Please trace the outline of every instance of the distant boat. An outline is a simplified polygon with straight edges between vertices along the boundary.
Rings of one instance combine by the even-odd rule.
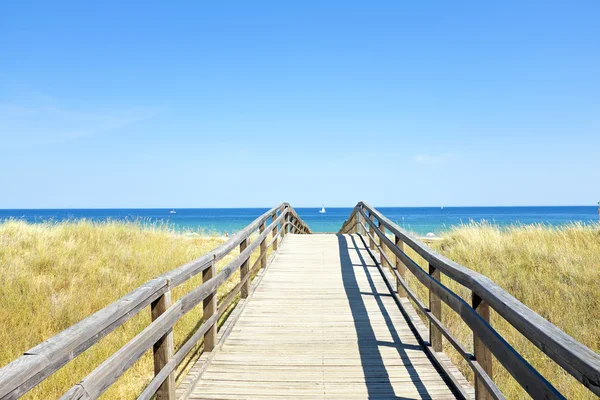
[[[174,210],[170,210],[169,213],[172,214],[176,214],[176,211]]]
[[[441,209],[444,209],[444,206],[441,206]]]
[[[322,205],[322,207],[320,211],[318,212],[321,213],[326,213],[326,211],[324,207],[324,205]]]

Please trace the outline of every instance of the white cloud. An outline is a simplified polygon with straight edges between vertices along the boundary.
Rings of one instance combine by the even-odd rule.
[[[132,107],[116,109],[105,109],[101,110],[70,106],[60,99],[35,91],[24,85],[5,79],[0,79],[0,132],[0,138],[5,146],[11,144],[17,146],[28,144],[44,144],[71,141],[100,134],[108,133],[128,125],[151,118],[159,112],[162,107]]]
[[[450,153],[445,154],[437,155],[422,154],[418,154],[413,157],[414,161],[419,164],[433,166],[441,165],[446,163],[454,156]]]

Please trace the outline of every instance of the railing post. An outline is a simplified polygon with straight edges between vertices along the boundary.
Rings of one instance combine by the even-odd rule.
[[[474,332],[473,334],[473,341],[474,355],[475,359],[480,365],[489,377],[493,380],[493,375],[492,356],[490,351]],[[490,309],[488,304],[479,297],[476,293],[472,292],[472,306],[476,311],[486,322],[490,323]],[[481,381],[475,375],[475,396],[476,400],[491,400],[492,398]]]
[[[382,238],[379,238],[380,256],[380,265],[384,268],[385,257],[384,256],[384,251],[385,247],[384,242]],[[379,219],[378,223],[378,227],[380,231],[384,236],[385,234],[385,228],[382,222]],[[390,265],[390,267],[394,267],[392,266]]]
[[[273,229],[272,234],[273,238],[273,251],[277,251],[278,247],[278,240],[277,236],[278,232],[278,225],[276,224]],[[277,210],[272,217],[272,222],[274,222],[277,218]]]
[[[286,225],[287,215],[285,215],[284,214],[286,211],[285,207],[282,207],[280,215],[283,215],[284,215],[281,221],[281,239],[283,240],[284,237],[286,233]]]
[[[375,249],[374,235],[374,228],[372,224],[371,224],[369,224],[369,231],[370,235],[369,244],[370,249],[373,250]],[[369,214],[369,218],[371,222],[372,223],[374,223],[374,216],[370,211]]]
[[[215,292],[211,293],[208,297],[203,300],[203,322],[207,321],[207,320],[217,313],[217,297],[216,293],[217,289],[215,289]],[[216,343],[217,325],[215,322],[204,335],[204,351],[208,352],[213,350]],[[202,272],[203,284],[214,277],[216,273],[216,267],[214,259],[210,267]]]
[[[240,280],[244,280],[249,273],[249,256],[242,264],[240,268]],[[249,293],[250,279],[248,279],[242,284],[241,291],[241,298],[247,298]],[[248,240],[247,238],[241,242],[239,247],[240,253],[245,250],[248,245]],[[262,245],[261,247],[261,253],[262,251]]]
[[[436,352],[442,352],[442,334],[440,330],[434,325],[429,321],[430,344]],[[442,314],[441,299],[435,295],[431,289],[429,289],[429,308],[432,314],[440,321],[442,321]],[[429,265],[429,274],[436,280],[440,281],[440,271],[430,264]]]
[[[169,361],[172,358],[174,350],[174,342],[171,328],[167,333],[156,342],[153,347],[154,370],[156,376]],[[175,400],[175,371],[169,375],[156,392],[156,400]],[[151,304],[151,311],[152,321],[156,320],[162,314],[172,305],[171,295],[171,291],[167,291]]]
[[[267,261],[266,250],[266,236],[260,243],[260,250],[261,264],[261,268],[265,268],[266,266]],[[264,222],[260,225],[259,232],[261,234],[265,231],[266,227],[266,222]]]
[[[397,255],[395,261],[396,265],[396,269],[401,278],[406,282],[406,267]],[[402,285],[401,285],[399,280],[397,280],[397,292],[398,296],[402,297],[406,297],[407,295],[406,291]],[[404,254],[405,250],[405,245],[401,238],[395,235],[395,244]]]

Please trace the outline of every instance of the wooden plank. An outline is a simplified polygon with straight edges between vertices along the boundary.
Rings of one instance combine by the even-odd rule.
[[[182,297],[163,313],[157,320],[153,322],[139,334],[105,361],[84,379],[65,394],[62,398],[66,399],[83,398],[94,398],[99,396],[135,362],[149,348],[162,336],[186,313],[209,296],[240,267],[243,262],[257,247],[260,241],[265,238],[275,224],[281,222],[285,216],[285,212],[273,222],[263,233],[259,234],[257,241],[253,242],[233,260],[229,263],[215,276],[206,281],[200,286]]]
[[[201,358],[194,364],[177,389],[177,399],[187,399],[203,374],[214,358],[215,355],[222,346],[224,342],[230,334],[241,313],[244,309],[247,303],[248,299],[241,299],[231,313],[228,319],[225,321],[218,334],[218,341],[213,352],[203,354]],[[274,258],[278,254],[275,252],[270,255],[266,268],[257,271],[256,277],[251,286],[248,298],[251,298],[256,288],[260,283],[266,270]],[[252,270],[256,268],[259,266],[253,266]]]
[[[153,356],[155,376],[159,374],[160,372],[172,358],[174,350],[174,342],[172,328],[153,345]],[[175,400],[175,374],[171,372],[156,391],[156,400]],[[164,294],[152,304],[151,310],[152,322],[157,319],[172,305],[171,294],[171,290]]]
[[[395,255],[395,261],[396,269],[400,277],[404,280],[406,280],[405,276],[406,274],[406,268],[399,257]],[[395,244],[401,252],[405,252],[405,247],[404,243],[399,236],[395,235]],[[397,292],[400,297],[406,297],[406,292],[403,286],[401,285],[399,280],[397,280]]]
[[[243,262],[240,268],[240,278],[242,283],[241,286],[241,298],[247,298],[249,291],[249,280],[247,279],[249,272],[249,259],[250,255],[243,261]],[[247,248],[248,244],[248,238],[240,244],[240,254]]]
[[[210,266],[213,261],[221,259],[252,233],[278,209],[281,205],[266,212],[229,240],[209,253],[147,282],[123,297],[81,321],[24,353],[23,356],[0,369],[0,398],[12,399],[19,397],[45,379],[53,373],[135,315],[171,288],[177,286],[203,271]]]
[[[287,235],[269,267],[221,349],[216,353],[192,392],[190,399],[285,398],[289,397],[324,398],[385,398],[396,397],[419,398],[455,398],[456,394],[447,384],[416,339],[364,245],[357,236],[314,235]]]
[[[442,312],[441,299],[430,288],[429,293],[429,308],[432,314],[438,321],[442,321]],[[430,342],[433,348],[437,352],[442,352],[442,334],[440,330],[430,321],[430,325],[429,329],[430,333]],[[431,277],[439,282],[441,278],[440,275],[440,271],[435,269],[436,268],[429,264],[429,274]]]
[[[378,220],[382,221],[386,228],[399,237],[430,264],[441,271],[452,279],[476,293],[483,300],[537,347],[594,393],[600,396],[600,356],[527,307],[488,278],[448,259],[414,238],[407,232],[402,229],[365,202],[359,202],[354,212],[358,212],[363,208],[374,214]]]
[[[369,214],[369,219],[371,223],[369,225],[369,232],[371,237],[374,238],[374,215],[370,213]],[[375,247],[375,243],[374,239],[369,239],[369,246],[372,251]]]
[[[476,361],[488,377],[493,381],[492,355],[490,351],[474,332],[473,335],[473,340],[474,356]],[[486,322],[490,323],[490,312],[489,305],[482,300],[476,293],[472,293],[472,306],[476,311]],[[477,376],[475,378],[475,390],[476,400],[489,400],[493,397],[489,394],[484,380],[483,380]]]
[[[71,360],[150,304],[168,290],[168,283],[159,277],[139,287],[115,302],[26,352],[23,356],[0,369],[0,399],[15,399],[19,397]]]
[[[203,322],[208,321],[211,317],[217,313],[217,287],[206,296],[203,301],[203,313],[202,318]],[[213,324],[207,331],[204,336],[204,351],[212,351],[216,342],[217,325]],[[203,283],[206,283],[215,277],[216,267],[214,262],[211,267],[203,272]],[[243,243],[247,243],[247,239]]]
[[[402,259],[403,263],[424,286],[448,305],[453,310],[458,313],[461,318],[479,337],[492,352],[496,358],[524,389],[534,398],[563,399],[564,397],[517,352],[489,324],[478,315],[472,307],[461,298],[427,273],[409,257],[394,246],[390,239],[377,230],[374,232],[381,238],[395,255]],[[358,208],[358,212],[365,216],[364,212]],[[367,223],[371,221],[365,219]]]
[[[383,267],[385,261],[384,256],[384,246],[382,246],[381,241],[380,239],[379,244],[380,257],[379,261]],[[385,234],[385,228],[380,220],[379,222],[378,220],[378,226],[379,230]],[[392,269],[393,267],[393,265],[389,264],[388,264]]]
[[[138,400],[150,400],[163,382],[171,375],[192,349],[199,341],[210,327],[217,323],[219,315],[215,314],[201,325],[195,333],[186,341],[172,358],[154,378],[143,391],[138,398]]]
[[[278,225],[274,225],[273,230],[273,239],[274,237],[273,244],[273,251],[277,251],[278,247]],[[277,218],[277,212],[273,213],[272,222]]]

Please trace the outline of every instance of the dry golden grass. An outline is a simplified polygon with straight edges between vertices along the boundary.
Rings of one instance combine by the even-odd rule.
[[[443,240],[431,243],[431,247],[453,260],[487,276],[526,305],[595,352],[600,352],[600,225],[590,225],[574,224],[558,228],[541,225],[517,226],[501,229],[494,225],[473,223],[455,228],[445,235]],[[593,394],[540,351],[496,313],[492,312],[492,326],[567,398],[586,399],[596,399]],[[443,321],[455,337],[472,351],[472,334],[457,314],[444,305],[443,310]],[[507,398],[528,398],[526,394],[514,379],[495,361],[495,381]],[[444,350],[467,377],[474,379],[471,370],[445,339]],[[443,276],[442,282],[465,300],[470,301],[470,291]],[[411,274],[407,273],[409,286],[414,289],[422,300],[427,302],[427,291]],[[409,255],[422,266],[426,267],[425,261],[410,250]]]
[[[32,347],[111,303],[146,281],[198,257],[224,242],[226,238],[179,234],[164,226],[145,226],[140,224],[116,222],[94,223],[87,221],[61,223],[29,224],[19,221],[8,221],[0,224],[0,366],[4,366]],[[151,321],[149,307],[110,334],[29,393],[26,398],[39,399],[57,398],[138,333]],[[104,398],[132,398],[140,393],[153,376],[152,354],[148,352],[105,394]],[[174,330],[175,348],[179,348],[194,330],[202,314],[201,304],[177,322]],[[173,290],[173,302],[202,282],[200,277],[196,277]],[[239,280],[239,273],[235,273],[219,290],[219,298],[224,297]],[[221,268],[237,254],[235,250],[217,265],[217,269]]]
[[[226,238],[182,235],[162,226],[143,226],[138,224],[113,222],[98,224],[84,221],[69,223],[31,225],[16,221],[0,223],[0,366],[7,364],[30,348],[114,301],[142,283],[201,255],[222,244]],[[489,277],[525,304],[596,352],[600,350],[600,226],[571,225],[561,228],[530,226],[502,229],[486,224],[470,224],[451,230],[442,241],[431,243],[432,247],[454,260]],[[58,397],[144,328],[150,321],[149,309],[144,311],[109,335],[27,395],[28,398],[43,399]],[[568,398],[591,399],[595,397],[512,328],[498,314],[492,314],[492,325]],[[105,398],[134,398],[152,378],[152,358],[148,352],[105,394]],[[444,306],[443,322],[462,343],[471,348],[471,333],[456,314]],[[176,349],[194,329],[202,314],[201,305],[189,313],[175,327]],[[508,398],[524,398],[524,392],[506,371],[496,366],[495,380]],[[472,372],[446,342],[445,351],[471,380]],[[197,277],[174,290],[174,301],[202,281]],[[468,300],[469,291],[443,277],[443,283]],[[409,284],[423,300],[427,300],[425,288],[409,275]],[[240,278],[237,272],[219,291],[220,298],[227,294]],[[218,264],[220,268],[235,256],[236,252]],[[424,266],[424,262],[413,253],[412,257]]]

